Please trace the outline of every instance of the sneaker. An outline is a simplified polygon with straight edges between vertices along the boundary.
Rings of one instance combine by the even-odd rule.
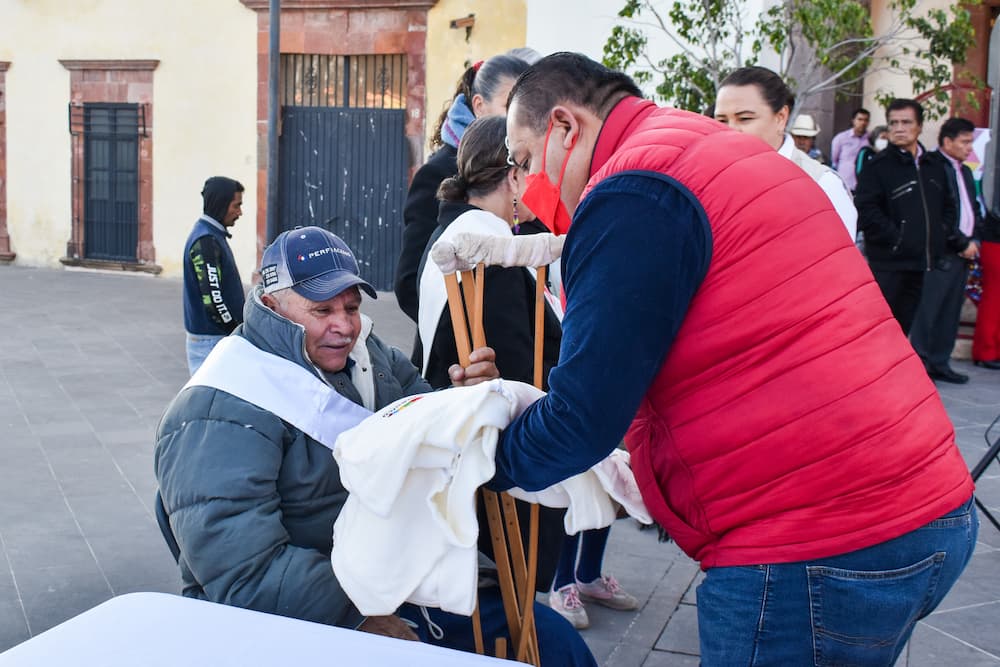
[[[579,595],[586,599],[590,599],[607,607],[618,610],[636,610],[639,605],[637,599],[623,590],[615,578],[609,575],[604,575],[594,581],[589,583],[576,582]]]
[[[549,592],[549,606],[572,624],[575,629],[584,629],[589,627],[589,619],[585,608],[580,599],[576,584],[569,584],[557,590]]]

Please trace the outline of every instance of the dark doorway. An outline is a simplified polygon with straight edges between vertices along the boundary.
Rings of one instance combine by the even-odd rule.
[[[391,290],[402,234],[402,212],[407,186],[408,146],[405,135],[405,55],[340,56],[288,54],[282,56],[282,92],[283,102],[279,148],[279,227],[282,231],[296,226],[319,225],[341,236],[355,252],[364,277],[379,290]]]
[[[279,199],[280,230],[287,230],[296,226],[319,225],[342,237],[355,253],[364,277],[379,290],[391,290],[394,270],[400,248],[402,212],[406,189],[406,167],[408,163],[404,133],[404,112],[400,110],[288,107],[283,110],[283,129],[280,142]]]
[[[138,211],[138,144],[140,121],[140,107],[135,104],[117,104],[89,103],[84,105],[84,255],[89,259],[135,262],[137,258],[139,226]]]

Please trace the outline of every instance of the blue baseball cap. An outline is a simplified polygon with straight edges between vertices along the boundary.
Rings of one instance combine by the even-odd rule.
[[[358,264],[353,253],[344,241],[333,233],[316,226],[296,228],[282,233],[264,250],[260,270],[264,293],[272,293],[279,290],[289,288],[309,300],[319,302],[331,299],[352,286],[358,286],[374,299],[377,295],[373,287],[360,277]]]

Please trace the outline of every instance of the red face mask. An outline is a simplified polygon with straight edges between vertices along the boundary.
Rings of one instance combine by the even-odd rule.
[[[575,139],[561,166],[558,183],[553,184],[545,170],[547,147],[553,126],[550,120],[546,134],[543,149],[541,170],[537,173],[528,175],[525,179],[525,190],[521,198],[522,202],[551,230],[558,235],[567,234],[572,220],[561,198],[561,188],[570,155],[575,145]]]

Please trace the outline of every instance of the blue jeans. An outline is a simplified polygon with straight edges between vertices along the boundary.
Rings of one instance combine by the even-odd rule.
[[[973,554],[979,522],[971,498],[955,510],[911,532],[881,544],[837,556],[795,563],[709,569],[697,592],[697,603],[702,666],[751,666],[774,665],[860,666],[893,665],[918,621],[934,609],[956,581]]]
[[[209,335],[186,333],[186,348],[189,372],[192,376],[195,373],[205,360],[217,343],[225,337],[221,335]]]

